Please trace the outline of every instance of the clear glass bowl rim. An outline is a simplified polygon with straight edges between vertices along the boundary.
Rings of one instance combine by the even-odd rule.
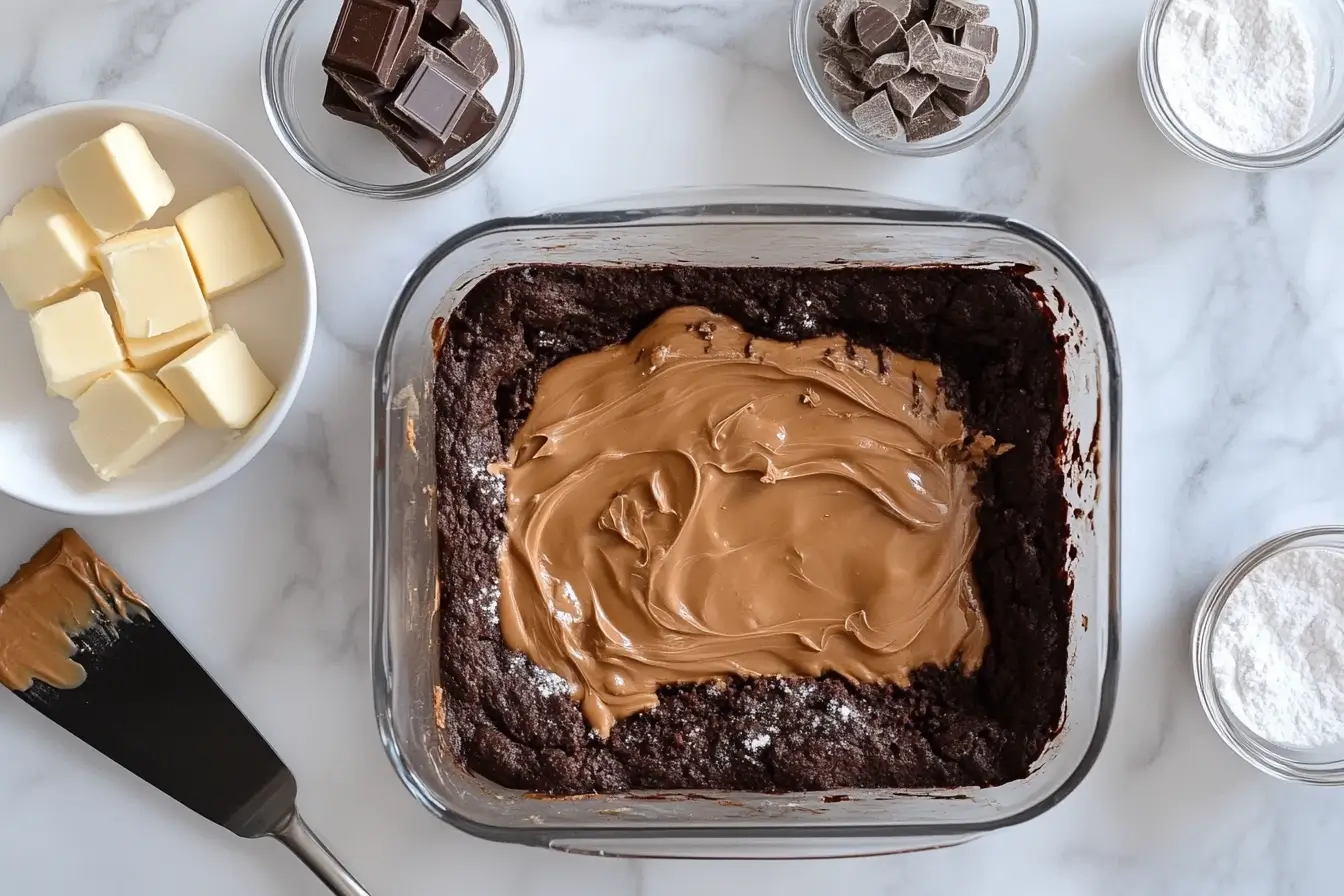
[[[1283,169],[1310,160],[1332,146],[1344,133],[1344,113],[1322,130],[1316,137],[1297,148],[1262,154],[1245,154],[1220,148],[1202,139],[1180,121],[1167,97],[1157,70],[1158,43],[1161,23],[1174,0],[1154,0],[1144,24],[1139,49],[1139,82],[1145,105],[1156,127],[1172,144],[1192,158],[1227,169],[1251,172]]]
[[[1191,637],[1192,665],[1198,697],[1209,722],[1229,748],[1256,769],[1281,780],[1323,786],[1344,785],[1344,762],[1326,768],[1301,763],[1287,755],[1274,750],[1245,730],[1245,726],[1224,704],[1218,694],[1212,667],[1212,641],[1218,620],[1233,590],[1251,570],[1273,556],[1298,547],[1322,546],[1313,543],[1323,540],[1333,542],[1344,551],[1344,526],[1313,526],[1289,531],[1260,543],[1241,554],[1206,590],[1195,613]]]
[[[604,840],[629,842],[676,839],[829,840],[849,838],[906,840],[920,837],[967,838],[1025,822],[1055,807],[1074,791],[1094,767],[1109,732],[1117,697],[1120,653],[1120,435],[1122,400],[1119,348],[1113,321],[1098,283],[1074,255],[1051,236],[1014,218],[927,206],[859,190],[761,185],[731,188],[697,188],[630,196],[570,210],[488,220],[463,230],[441,243],[410,273],[388,315],[373,363],[373,462],[371,540],[371,658],[375,716],[385,751],[399,778],[415,799],[441,820],[484,840],[538,846],[599,835]],[[1104,385],[1110,397],[1110,441],[1103,449],[1111,499],[1106,506],[1111,560],[1104,603],[1111,623],[1103,649],[1105,660],[1098,697],[1097,722],[1084,753],[1066,780],[1036,803],[1012,815],[982,822],[873,825],[754,826],[749,830],[725,826],[555,827],[533,830],[477,823],[439,801],[411,769],[394,730],[392,646],[388,621],[386,508],[389,485],[391,374],[393,346],[404,315],[420,286],[440,263],[459,248],[486,234],[561,227],[594,228],[675,222],[695,227],[695,218],[749,222],[752,218],[869,221],[875,224],[981,226],[1019,236],[1053,253],[1086,288],[1086,299],[1098,314],[1101,341],[1109,360],[1109,374]],[[767,200],[733,201],[762,195],[773,197]]]
[[[898,157],[929,158],[950,154],[966,147],[989,135],[1004,121],[1020,101],[1034,66],[1038,45],[1039,15],[1035,0],[1014,0],[1019,20],[1019,48],[1018,57],[1006,88],[995,105],[989,108],[973,127],[953,132],[958,135],[946,142],[912,143],[901,141],[874,141],[861,134],[834,109],[823,86],[817,80],[810,64],[811,51],[807,44],[807,33],[810,22],[812,0],[795,0],[790,25],[790,51],[796,75],[812,107],[831,128],[851,143],[870,152]]]
[[[473,153],[469,152],[466,160],[438,174],[399,184],[374,184],[346,177],[309,152],[296,135],[294,122],[284,95],[284,75],[280,52],[283,38],[300,8],[307,0],[280,0],[267,25],[259,61],[262,102],[274,134],[295,161],[310,174],[328,185],[351,194],[386,200],[411,200],[440,194],[460,185],[484,167],[503,144],[517,115],[524,83],[524,56],[518,28],[506,0],[478,0],[495,19],[505,37],[509,72],[509,79],[496,126],[486,139],[485,145]]]

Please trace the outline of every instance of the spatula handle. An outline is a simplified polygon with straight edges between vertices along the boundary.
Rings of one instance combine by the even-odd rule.
[[[344,867],[311,830],[295,810],[271,835],[289,849],[320,879],[338,896],[371,896]]]

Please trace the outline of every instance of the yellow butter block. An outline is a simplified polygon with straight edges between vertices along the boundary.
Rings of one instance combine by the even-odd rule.
[[[63,297],[97,277],[100,273],[93,254],[99,239],[80,217],[64,194],[51,187],[41,187],[26,195],[0,223],[0,284],[17,310],[34,311]]]
[[[245,285],[281,267],[283,257],[246,189],[240,186],[226,190],[196,204],[177,217],[176,223],[186,245],[206,297],[211,300],[222,294]]]
[[[161,448],[184,427],[185,416],[181,407],[161,384],[140,372],[116,371],[95,382],[74,403],[78,415],[70,429],[83,455],[101,479],[111,481],[132,471],[135,467]]]
[[[148,221],[158,210],[171,202],[175,192],[171,179],[154,157],[140,131],[131,124],[122,123],[77,148],[57,164],[57,173],[74,206],[103,241]]]
[[[97,380],[115,370],[126,369],[126,359],[109,315],[99,293],[84,290],[75,296],[39,310],[29,318],[49,394],[76,399]]]
[[[158,376],[194,422],[204,427],[216,429],[244,429],[259,415],[275,393],[275,387],[257,365],[248,349],[231,327],[223,326],[214,333],[162,368]]]
[[[181,237],[175,226],[131,232],[104,242],[97,249],[98,260],[110,286],[122,333],[126,338],[143,339],[163,335],[208,318],[209,311]]]

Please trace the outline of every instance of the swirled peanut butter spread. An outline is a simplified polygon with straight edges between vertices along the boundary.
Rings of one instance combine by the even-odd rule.
[[[26,691],[37,679],[62,689],[79,687],[86,678],[85,668],[73,658],[78,650],[73,638],[99,628],[108,637],[115,637],[117,623],[150,616],[144,603],[74,530],[64,529],[47,542],[32,559],[23,564],[8,583],[0,587],[0,683],[13,690]]]
[[[851,348],[839,336],[784,343],[752,337],[733,321],[695,306],[669,310],[630,343],[567,359],[542,376],[530,415],[501,464],[507,483],[507,538],[501,548],[501,627],[506,644],[571,683],[589,724],[605,738],[616,720],[656,706],[659,686],[739,676],[817,676],[831,671],[854,681],[908,684],[910,671],[926,664],[978,669],[989,638],[969,563],[977,539],[975,472],[993,440],[971,434],[939,395],[940,368],[893,353]]]

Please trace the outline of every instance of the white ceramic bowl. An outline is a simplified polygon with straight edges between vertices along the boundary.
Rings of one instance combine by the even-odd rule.
[[[316,286],[311,254],[299,218],[278,184],[248,152],[214,129],[172,111],[140,104],[93,101],[52,106],[0,126],[0,214],[6,214],[23,194],[41,184],[59,185],[55,163],[74,148],[124,120],[138,127],[177,188],[174,201],[143,226],[168,226],[182,210],[222,189],[240,184],[248,189],[286,259],[282,269],[211,303],[215,323],[234,326],[278,391],[271,403],[245,432],[227,435],[191,425],[129,475],[108,484],[99,480],[82,457],[68,429],[76,414],[70,401],[47,396],[27,316],[14,309],[0,291],[0,490],[29,504],[73,515],[122,515],[160,509],[196,497],[232,476],[257,454],[277,430],[298,391],[309,357],[316,324]]]

